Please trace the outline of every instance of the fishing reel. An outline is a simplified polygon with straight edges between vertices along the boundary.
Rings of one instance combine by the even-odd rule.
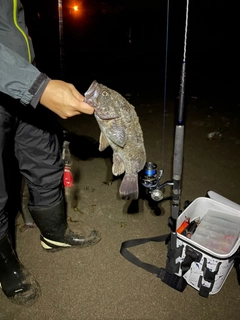
[[[173,181],[167,181],[161,184],[160,183],[163,174],[163,170],[159,170],[159,174],[158,172],[156,163],[150,162],[146,162],[146,163],[140,175],[140,181],[141,185],[145,188],[146,193],[150,195],[151,199],[157,202],[161,201],[163,198],[163,193],[161,189],[168,185],[173,185]]]

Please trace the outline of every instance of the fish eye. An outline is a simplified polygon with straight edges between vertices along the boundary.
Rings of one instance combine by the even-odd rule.
[[[107,96],[110,94],[106,91],[103,91],[102,94],[102,96],[106,97]]]

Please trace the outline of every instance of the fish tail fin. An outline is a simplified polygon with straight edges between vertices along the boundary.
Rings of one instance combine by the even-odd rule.
[[[139,194],[138,181],[138,174],[128,174],[126,173],[122,181],[120,186],[119,191],[120,194],[123,199],[131,199],[135,200],[138,199]]]

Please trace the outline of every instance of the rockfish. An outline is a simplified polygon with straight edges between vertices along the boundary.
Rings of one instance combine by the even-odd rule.
[[[138,172],[142,170],[146,162],[146,154],[145,150],[142,130],[134,107],[122,96],[117,92],[95,81],[93,82],[85,94],[85,102],[94,107],[94,114],[101,131],[99,145],[99,150],[102,151],[110,145],[113,151],[113,162],[112,171],[113,175],[117,176],[126,172],[119,188],[119,192],[122,198],[127,199],[137,199],[139,194],[138,183]]]

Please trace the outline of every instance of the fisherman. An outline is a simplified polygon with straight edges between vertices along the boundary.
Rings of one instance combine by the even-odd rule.
[[[93,114],[94,109],[83,101],[83,95],[77,91],[73,85],[59,80],[53,80],[38,70],[34,65],[34,50],[24,22],[24,10],[20,0],[0,0],[0,285],[5,295],[13,302],[23,305],[32,305],[40,295],[40,285],[20,262],[15,252],[10,230],[10,220],[14,213],[11,191],[14,180],[10,177],[13,170],[12,163],[17,159],[19,171],[25,177],[30,194],[29,209],[33,218],[41,233],[41,243],[44,249],[51,251],[64,248],[90,246],[100,241],[100,235],[95,229],[86,235],[80,232],[75,233],[67,226],[65,204],[62,184],[63,166],[61,155],[61,150],[56,133],[52,132],[53,125],[50,120],[48,124],[49,115],[54,113],[64,119],[83,113]]]

